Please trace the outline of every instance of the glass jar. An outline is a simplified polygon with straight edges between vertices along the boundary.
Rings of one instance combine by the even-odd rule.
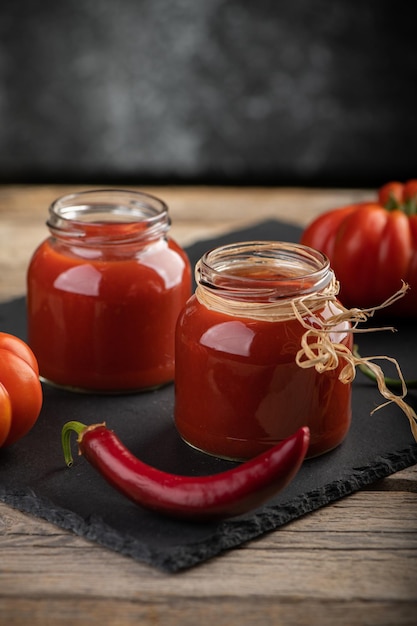
[[[170,224],[167,207],[163,201],[144,193],[124,190],[93,190],[60,197],[51,205],[47,222],[51,235],[35,251],[28,269],[27,286],[28,340],[38,360],[41,377],[47,382],[73,389],[103,392],[122,392],[155,388],[174,379],[174,334],[178,314],[191,293],[191,271],[187,255],[168,235]]]
[[[338,379],[344,362],[320,372],[308,362],[302,367],[297,356],[302,347],[302,339],[311,327],[314,333],[309,341],[314,341],[315,329],[321,329],[330,323],[331,331],[323,330],[327,347],[339,344],[351,349],[352,340],[349,321],[335,321],[341,309],[336,296],[337,284],[327,258],[319,252],[297,244],[277,242],[245,242],[224,246],[210,251],[201,258],[196,267],[197,290],[187,303],[178,320],[176,337],[175,414],[176,427],[183,439],[195,448],[219,457],[239,460],[250,458],[294,433],[301,426],[310,426],[311,439],[308,456],[316,456],[336,447],[348,433],[351,417],[351,385]]]

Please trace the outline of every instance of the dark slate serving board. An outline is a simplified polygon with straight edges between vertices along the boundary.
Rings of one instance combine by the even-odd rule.
[[[115,430],[127,446],[142,459],[162,469],[184,474],[213,473],[231,467],[232,463],[207,456],[192,449],[182,442],[175,429],[173,421],[174,385],[156,391],[133,395],[107,396],[77,394],[44,386],[44,405],[38,422],[26,437],[8,449],[0,449],[0,500],[20,510],[45,519],[114,550],[166,571],[173,572],[191,567],[225,551],[241,545],[298,517],[336,500],[396,471],[417,463],[417,445],[413,440],[407,419],[396,406],[390,405],[371,416],[370,411],[382,401],[373,383],[358,372],[353,391],[353,422],[349,435],[341,446],[327,455],[307,461],[289,487],[266,505],[250,514],[222,522],[199,524],[168,519],[134,505],[110,487],[82,457],[76,457],[72,469],[65,468],[60,441],[61,426],[70,419],[90,423],[104,421]],[[415,352],[417,333],[416,324],[396,323],[397,334],[385,331],[356,337],[363,355],[387,354],[397,357],[406,376],[415,378],[417,366]],[[193,265],[206,249],[223,243],[253,239],[298,240],[300,232],[295,226],[274,221],[267,221],[250,228],[212,240],[199,242],[187,249]],[[25,299],[19,298],[0,305],[0,329],[26,338]],[[415,393],[409,393],[409,401],[416,409],[417,401]]]

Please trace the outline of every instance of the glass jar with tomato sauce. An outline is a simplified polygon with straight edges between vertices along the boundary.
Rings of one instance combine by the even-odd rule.
[[[305,246],[282,242],[245,242],[224,246],[207,252],[196,265],[197,290],[187,303],[178,320],[176,335],[175,425],[183,439],[195,448],[216,456],[237,460],[250,458],[294,433],[301,426],[308,425],[312,434],[308,456],[315,456],[337,447],[347,434],[351,419],[351,384],[340,381],[339,376],[345,363],[341,360],[337,365],[320,372],[313,366],[301,367],[296,360],[302,345],[302,338],[309,329],[326,329],[324,346],[342,345],[350,350],[352,346],[350,322],[337,320],[342,308],[336,298],[337,284],[327,258],[319,252]]]
[[[178,315],[191,293],[191,273],[189,261],[184,251],[169,236],[170,221],[166,204],[158,198],[140,192],[124,190],[92,190],[60,197],[50,206],[47,224],[51,234],[35,251],[28,269],[27,284],[28,341],[38,360],[41,376],[45,381],[71,389],[104,392],[129,392],[157,387],[174,379],[174,333]]]

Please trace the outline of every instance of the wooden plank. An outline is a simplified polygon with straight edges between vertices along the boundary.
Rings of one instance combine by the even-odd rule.
[[[18,612],[12,601],[7,600],[1,604],[0,615],[4,624],[17,624],[21,626],[55,626],[59,625],[102,626],[194,626],[198,624],[215,624],[219,626],[281,626],[372,626],[376,625],[393,626],[415,626],[416,602],[373,602],[345,600],[327,602],[299,597],[295,594],[294,598],[284,600],[279,597],[265,599],[261,598],[254,600],[251,596],[239,599],[239,604],[231,596],[213,597],[209,601],[193,596],[187,599],[177,598],[150,600],[145,596],[130,601],[109,599],[98,602],[95,598],[79,598],[75,597],[52,599],[33,598],[20,600]]]
[[[81,598],[75,595],[67,598],[23,598],[19,601],[18,610],[12,600],[3,601],[0,610],[1,623],[22,626],[86,626],[196,626],[196,624],[215,624],[219,626],[257,626],[332,626],[415,626],[416,604],[412,602],[376,602],[344,600],[327,602],[299,597],[295,591],[293,598],[283,599],[279,597],[265,598],[241,597],[237,603],[232,597],[224,598],[212,597],[208,599],[193,596],[185,599],[173,597],[168,600],[161,598],[150,601],[144,594],[131,601],[109,599]]]
[[[417,552],[417,494],[406,492],[358,492],[350,497],[303,517],[243,548],[231,551],[205,565],[178,575],[166,575],[126,557],[110,552],[45,522],[0,505],[1,535],[0,594],[6,596],[21,595],[24,588],[26,596],[41,593],[47,583],[48,593],[64,594],[70,579],[72,593],[105,597],[115,592],[115,577],[117,577],[117,597],[130,598],[136,593],[136,584],[139,577],[142,591],[152,595],[187,595],[197,586],[203,585],[204,593],[210,595],[290,595],[295,585],[302,596],[342,599],[348,596],[361,600],[369,595],[382,601],[389,599],[416,600]],[[63,564],[61,572],[56,571],[57,561]],[[101,571],[99,580],[94,576],[95,571]],[[253,585],[254,575],[259,584]]]

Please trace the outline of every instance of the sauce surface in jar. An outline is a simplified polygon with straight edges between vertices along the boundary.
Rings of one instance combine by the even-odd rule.
[[[166,206],[158,199],[140,193],[126,192],[93,191],[62,198],[52,205],[48,225],[52,234],[34,253],[28,272],[28,340],[38,360],[42,379],[57,385],[75,389],[106,392],[133,391],[156,387],[174,379],[174,333],[178,314],[189,296],[191,288],[190,266],[186,254],[167,234],[169,223]]]
[[[351,385],[339,381],[343,361],[334,369],[320,373],[313,367],[301,368],[295,361],[306,329],[292,312],[290,301],[303,295],[312,295],[316,304],[311,315],[303,315],[308,325],[319,326],[337,312],[337,304],[321,299],[320,294],[333,277],[327,261],[320,253],[290,244],[256,242],[229,246],[208,253],[199,263],[196,274],[198,285],[196,294],[191,297],[179,318],[176,337],[175,418],[177,428],[184,440],[196,448],[220,457],[235,459],[250,458],[292,434],[301,426],[309,425],[311,438],[308,456],[319,455],[339,445],[348,432],[351,418]],[[348,322],[331,329],[330,341],[351,347],[352,343]]]

